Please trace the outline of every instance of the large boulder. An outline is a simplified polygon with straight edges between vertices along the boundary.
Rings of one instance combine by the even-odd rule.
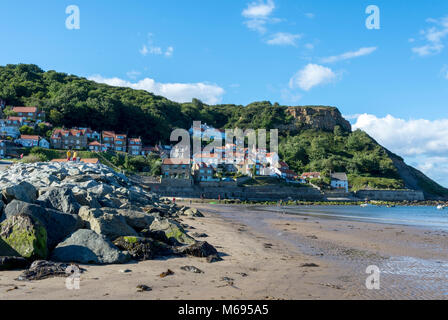
[[[177,248],[176,247],[176,252],[182,254],[184,254],[197,257],[201,257],[218,256],[218,251],[211,245],[207,242],[203,241],[199,241],[191,245]]]
[[[26,214],[40,221],[46,229],[48,238],[47,243],[50,250],[72,233],[83,227],[83,222],[78,215],[69,214],[43,207],[38,205],[26,203],[18,200],[14,200],[5,207],[5,217],[7,218],[21,214]]]
[[[30,261],[22,257],[10,256],[0,256],[0,271],[14,270],[21,269],[26,269],[30,265]]]
[[[204,217],[204,215],[199,211],[195,208],[189,208],[182,212],[183,215],[191,217]]]
[[[101,198],[102,198],[109,194],[113,193],[113,188],[110,186],[106,184],[101,183],[101,184],[96,185],[93,187],[86,189],[90,192],[93,193],[96,197]]]
[[[117,248],[104,236],[97,233],[92,230],[81,229],[73,234],[63,242],[58,245],[53,251],[51,256],[51,260],[59,262],[76,262],[84,264],[120,264],[128,262],[130,259],[129,255],[123,253]]]
[[[80,190],[74,194],[77,202],[82,206],[86,206],[92,208],[101,208],[101,205],[95,195],[87,191],[81,190]]]
[[[116,213],[124,217],[128,225],[138,231],[149,228],[149,226],[153,223],[155,219],[154,215],[148,214],[144,212],[134,211],[135,210],[118,209],[120,210],[115,210]]]
[[[149,238],[135,237],[121,237],[116,239],[113,243],[120,249],[128,252],[134,260],[140,260],[138,261],[149,260],[156,256],[164,256],[173,254],[173,251],[171,247],[163,243]]]
[[[111,213],[103,209],[98,209],[85,207],[81,207],[79,211],[79,216],[85,223],[88,228],[96,232],[96,233],[104,235],[111,240],[115,240],[117,238],[121,236],[138,236],[137,232],[128,225],[124,217],[120,215]]]
[[[33,281],[46,279],[56,277],[67,277],[70,273],[70,269],[72,271],[78,269],[81,274],[85,270],[75,265],[64,263],[57,263],[50,261],[41,260],[37,260],[32,263],[28,270],[26,270],[16,279],[19,281]]]
[[[37,198],[37,189],[31,184],[25,181],[21,181],[20,183],[13,185],[7,187],[2,190],[2,194],[4,199],[6,203],[9,203],[15,199],[18,200],[30,203],[34,203]]]
[[[0,256],[18,256],[32,260],[39,259],[44,259],[48,256],[47,241],[47,232],[41,222],[25,214],[20,214],[8,218],[0,224]]]
[[[149,230],[153,232],[156,231],[163,231],[171,244],[173,245],[182,244],[190,245],[195,243],[194,239],[188,235],[187,235],[185,231],[179,223],[173,220],[169,219],[156,219],[151,225]]]
[[[41,205],[48,208],[71,214],[77,214],[79,210],[80,206],[75,197],[72,191],[68,187],[59,188],[53,187],[55,188],[51,188],[43,194],[39,196],[38,200]]]

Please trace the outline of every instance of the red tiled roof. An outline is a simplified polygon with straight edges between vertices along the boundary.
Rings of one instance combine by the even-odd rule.
[[[115,137],[113,137],[117,140],[121,140],[125,141],[127,137],[127,135],[125,134],[115,134]],[[121,136],[124,138],[119,138],[119,136]]]
[[[8,120],[12,120],[12,121],[16,120],[19,121],[23,121],[23,117],[11,116],[10,117],[9,115]]]
[[[131,142],[137,142],[135,143],[141,144],[142,142],[143,141],[139,138],[131,138],[130,137],[129,142],[133,141]]]
[[[65,136],[68,132],[69,136],[76,136],[77,134],[84,135],[84,131],[83,130],[75,129],[56,129],[53,133],[52,138],[55,139],[60,138],[57,136],[62,135],[64,135]]]
[[[321,176],[321,173],[319,172],[306,172],[304,173],[300,176],[304,178],[312,176],[315,177]]]
[[[89,158],[85,159],[81,159],[80,161],[84,163],[98,164],[99,163],[99,159],[95,158]],[[50,162],[53,162],[61,163],[70,162],[67,159],[55,159]]]
[[[287,169],[280,169],[281,172],[286,174],[289,175],[293,176],[297,176],[297,175],[294,171]]]
[[[282,161],[279,161],[280,166],[283,167],[289,168],[289,166],[286,162]]]
[[[115,132],[111,131],[103,131],[102,134],[104,138],[105,136],[108,137],[115,138]]]
[[[36,135],[21,135],[20,139],[25,140],[39,140],[40,137]]]
[[[37,107],[13,107],[13,112],[20,113],[18,112],[27,113],[33,113],[37,112]]]
[[[90,143],[89,142],[89,146],[101,146],[101,145],[98,141],[94,141]]]
[[[162,164],[165,165],[181,165],[185,164],[189,165],[190,163],[190,159],[183,159],[171,158],[167,158],[165,159],[164,159]]]

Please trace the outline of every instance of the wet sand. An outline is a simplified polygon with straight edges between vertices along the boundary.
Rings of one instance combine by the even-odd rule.
[[[174,258],[163,260],[154,260],[124,265],[100,266],[81,266],[87,270],[81,277],[80,290],[66,290],[64,278],[54,278],[40,281],[22,282],[15,280],[21,271],[0,272],[0,299],[209,299],[401,299],[448,298],[448,252],[447,233],[441,231],[366,223],[295,216],[272,212],[260,211],[253,207],[239,206],[196,205],[205,214],[205,218],[184,218],[183,221],[193,227],[189,232],[204,232],[210,237],[197,239],[208,241],[221,253],[223,261],[210,264],[200,258]],[[368,276],[365,272],[368,265],[377,265],[382,272],[380,290],[367,290],[364,282]],[[180,270],[181,266],[194,266],[205,272],[197,274]],[[136,288],[140,283],[151,287],[152,291],[138,293]],[[169,268],[175,274],[162,279],[158,275]],[[130,269],[130,273],[121,273],[122,269]],[[318,266],[303,266],[311,263]]]

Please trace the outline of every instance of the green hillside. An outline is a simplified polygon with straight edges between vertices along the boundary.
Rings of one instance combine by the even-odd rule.
[[[172,130],[176,128],[190,128],[194,120],[199,120],[217,128],[225,129],[230,128],[279,129],[280,155],[296,172],[313,171],[321,171],[328,174],[331,170],[348,172],[353,189],[373,188],[388,189],[412,188],[426,191],[427,197],[448,196],[448,191],[416,170],[407,166],[398,156],[393,155],[364,132],[351,130],[350,124],[343,118],[337,108],[321,106],[305,106],[295,107],[283,106],[265,101],[253,103],[247,106],[235,105],[221,105],[209,106],[196,99],[189,103],[177,103],[141,90],[115,87],[96,83],[83,78],[54,71],[45,72],[36,65],[19,64],[0,67],[0,98],[6,101],[8,105],[38,106],[46,111],[48,121],[57,126],[71,127],[75,126],[90,127],[95,130],[113,130],[133,136],[141,136],[145,144],[154,144],[160,141],[167,142]]]

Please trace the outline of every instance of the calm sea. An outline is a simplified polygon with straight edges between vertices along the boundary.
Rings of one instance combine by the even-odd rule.
[[[448,208],[439,211],[436,207],[407,207],[401,206],[390,208],[379,206],[369,205],[368,207],[352,206],[314,206],[280,207],[270,207],[269,210],[272,211],[284,212],[288,214],[294,214],[314,216],[337,219],[368,222],[427,227],[436,228],[448,230]]]

